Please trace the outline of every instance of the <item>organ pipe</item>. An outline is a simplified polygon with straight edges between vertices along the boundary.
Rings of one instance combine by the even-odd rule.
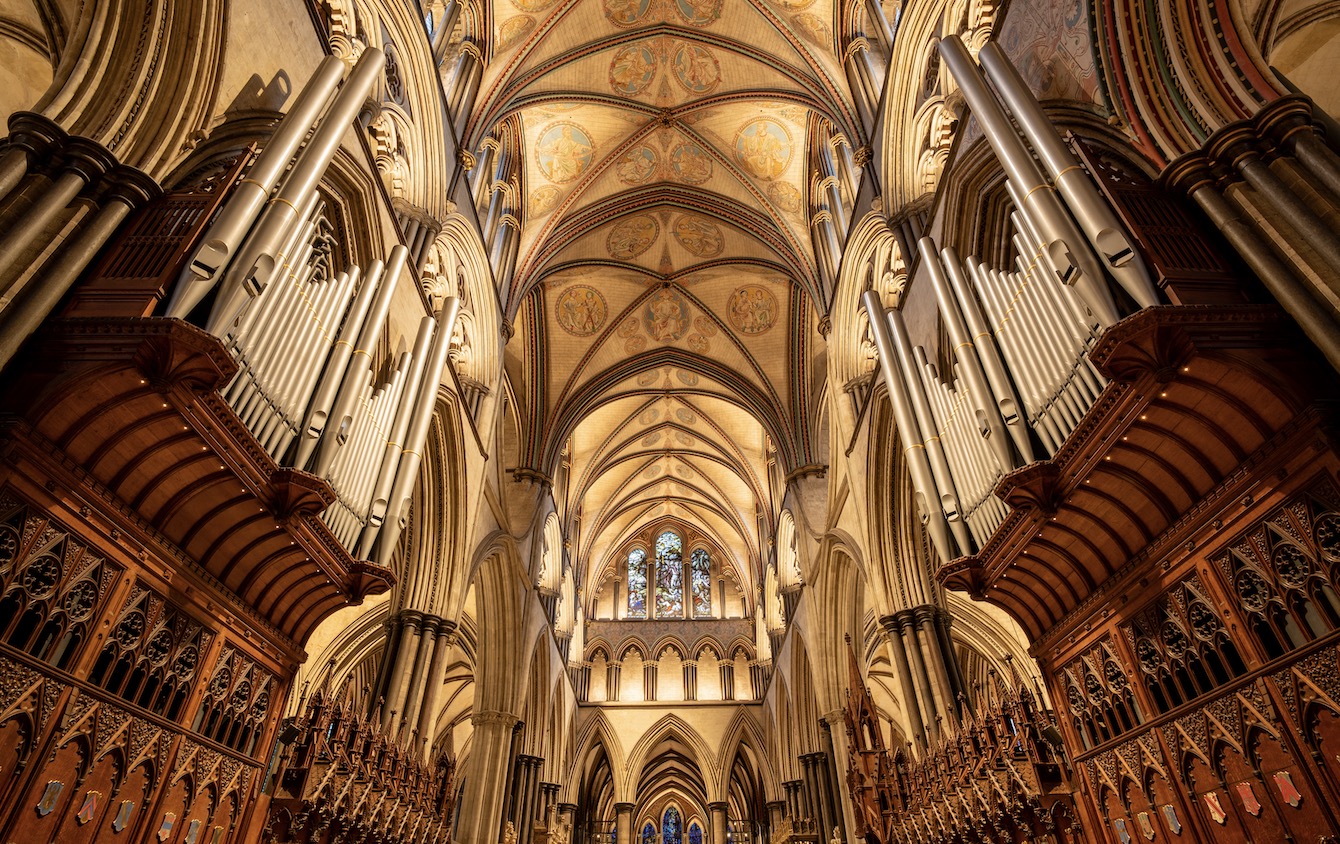
[[[949,35],[940,42],[941,54],[1008,176],[1025,197],[1024,210],[1034,221],[1047,238],[1046,248],[1062,282],[1072,285],[1088,307],[1104,326],[1113,324],[1120,319],[1110,294],[1105,285],[1102,266],[1040,170],[1000,104],[990,90],[982,73],[957,35]]]
[[[965,524],[962,519],[962,509],[954,480],[936,424],[910,342],[906,326],[901,311],[889,310],[885,315],[889,325],[901,371],[918,425],[943,512],[960,549],[966,554],[972,547]]]
[[[971,397],[974,414],[978,421],[979,432],[989,443],[1002,472],[1008,472],[1016,468],[1005,430],[1005,424],[988,383],[973,339],[970,335],[962,313],[954,299],[933,240],[923,236],[918,245],[927,269],[943,319]]]
[[[385,439],[377,476],[373,487],[368,522],[364,530],[357,555],[361,559],[366,558],[376,537],[377,529],[384,520],[388,502],[397,467],[402,457],[405,438],[407,434],[411,415],[416,407],[417,397],[422,388],[423,371],[426,367],[429,348],[436,322],[433,317],[425,316],[421,321],[413,352],[413,363],[408,376],[405,396],[398,406],[394,420]]]
[[[213,310],[205,329],[219,337],[234,320],[247,295],[256,296],[259,292],[258,273],[267,272],[274,263],[274,252],[297,218],[296,209],[317,186],[354,118],[363,106],[374,82],[383,69],[383,51],[370,47],[362,55],[309,140],[299,153],[288,176],[260,216],[238,254],[223,275]]]
[[[184,319],[209,292],[224,272],[304,138],[328,103],[338,84],[343,71],[343,63],[335,56],[327,56],[321,62],[278,126],[244,179],[237,185],[227,205],[221,209],[206,238],[189,261],[174,291],[166,312],[166,316]]]
[[[378,341],[389,310],[393,293],[404,268],[408,253],[404,246],[398,244],[393,249],[383,277],[382,285],[369,317],[365,320],[323,432],[313,471],[317,475],[325,476],[335,455],[336,448],[348,436],[355,402],[362,387],[371,375],[372,351]]]
[[[1108,270],[1128,294],[1143,308],[1158,305],[1158,295],[1143,260],[1110,207],[1081,169],[1074,155],[1061,139],[1036,98],[998,44],[991,42],[982,47],[978,55],[983,67],[1051,176],[1059,192]]]
[[[447,297],[440,308],[437,320],[438,328],[423,379],[417,392],[415,409],[410,421],[404,449],[400,456],[391,490],[388,509],[389,523],[381,526],[377,562],[386,566],[408,516],[409,501],[422,459],[422,453],[430,428],[457,314],[461,303],[459,298]]]
[[[365,281],[341,328],[340,334],[333,346],[331,356],[321,374],[321,379],[307,412],[294,465],[306,466],[324,429],[355,348],[354,344],[364,327],[367,315],[384,274],[385,264],[377,259],[372,265]]]
[[[917,505],[934,545],[943,560],[951,560],[958,556],[944,512],[939,506],[940,496],[934,481],[925,447],[905,384],[897,368],[892,336],[884,315],[883,303],[876,291],[866,291],[861,298],[868,315],[871,334],[875,343],[899,434],[902,441],[913,485]]]
[[[953,247],[947,247],[941,251],[949,282],[963,317],[970,332],[992,395],[1014,443],[1025,463],[1031,463],[1035,459],[1024,416],[1025,411],[1007,371],[994,335],[988,326],[976,297],[972,292],[962,263]]]

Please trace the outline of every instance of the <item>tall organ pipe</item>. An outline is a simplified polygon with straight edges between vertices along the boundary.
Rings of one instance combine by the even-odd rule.
[[[1159,304],[1158,295],[1142,258],[1109,205],[1081,169],[1075,157],[1062,140],[1028,86],[998,44],[991,42],[980,48],[979,57],[983,67],[1050,174],[1058,190],[1091,243],[1123,289],[1143,308]]]
[[[191,258],[181,276],[166,311],[168,317],[185,318],[208,293],[227,269],[238,248],[303,140],[330,99],[343,73],[343,64],[337,57],[327,56],[321,62],[277,127],[245,178],[241,180],[211,226],[207,237]]]
[[[246,295],[258,294],[257,275],[268,271],[274,262],[274,252],[297,217],[296,209],[317,186],[352,122],[365,103],[372,86],[383,66],[383,52],[375,47],[365,50],[307,144],[302,150],[276,196],[271,200],[245,242],[240,252],[224,274],[207,330],[218,337],[231,324]]]
[[[388,509],[389,523],[381,526],[377,562],[386,566],[407,519],[409,502],[422,460],[422,450],[427,440],[436,403],[438,390],[446,364],[452,333],[461,302],[457,297],[448,297],[443,303],[438,316],[438,326],[428,364],[416,396],[416,406],[410,422],[404,449],[400,456],[391,490]]]
[[[988,441],[1002,471],[1008,472],[1017,467],[1007,439],[1005,424],[988,383],[973,338],[969,335],[968,327],[951,291],[934,242],[930,237],[923,237],[918,245],[929,274],[941,313],[968,389],[969,402],[979,421],[978,429]]]
[[[321,435],[321,443],[313,473],[325,477],[336,451],[336,445],[348,435],[347,425],[351,423],[354,404],[363,387],[368,381],[372,360],[372,350],[378,341],[389,310],[395,287],[404,269],[408,252],[404,246],[398,244],[393,248],[376,301],[367,319],[363,322],[357,343],[344,373],[344,377]]]
[[[385,266],[382,261],[376,259],[371,266],[367,277],[345,319],[307,411],[294,465],[300,467],[306,466],[325,426],[350,360],[355,350],[354,344],[365,323],[367,314],[384,274]]]
[[[952,291],[972,337],[984,373],[1009,434],[1025,463],[1031,463],[1035,460],[1027,426],[1026,412],[1009,375],[1000,351],[972,290],[961,261],[953,247],[945,247],[941,253]]]
[[[1009,177],[1025,195],[1025,211],[1032,215],[1048,239],[1047,250],[1061,275],[1060,281],[1072,285],[1104,326],[1113,324],[1120,319],[1105,283],[1102,266],[1040,170],[999,103],[988,87],[980,70],[957,35],[949,35],[940,41],[940,51],[973,113],[981,124],[985,135]]]
[[[436,322],[433,317],[425,316],[421,321],[412,354],[412,364],[400,402],[388,433],[376,478],[374,482],[368,519],[357,554],[358,559],[366,559],[384,519],[397,467],[401,459],[411,417],[416,409],[419,391],[423,389],[423,372],[426,367],[430,342]]]
[[[932,541],[943,560],[948,561],[958,556],[951,537],[927,456],[925,447],[906,386],[896,367],[896,354],[881,299],[876,291],[866,291],[862,296],[862,302],[868,314],[871,334],[879,354],[881,369],[889,395],[899,435],[902,442],[915,492],[918,508],[926,524]]]
[[[887,310],[886,314],[903,376],[911,402],[913,412],[918,422],[943,511],[960,549],[966,554],[972,546],[962,515],[962,509],[954,480],[936,422],[912,348],[902,313],[896,310]]]

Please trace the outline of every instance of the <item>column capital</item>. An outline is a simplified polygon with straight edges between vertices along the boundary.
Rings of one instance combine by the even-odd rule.
[[[724,813],[728,810],[728,803],[723,801],[717,801],[715,802],[710,802],[707,807],[711,811],[720,811]]]
[[[631,814],[636,807],[634,803],[617,803],[613,805],[617,814]]]
[[[507,712],[495,710],[484,710],[473,713],[471,717],[471,723],[476,726],[481,726],[497,724],[510,728],[521,722],[519,716]]]

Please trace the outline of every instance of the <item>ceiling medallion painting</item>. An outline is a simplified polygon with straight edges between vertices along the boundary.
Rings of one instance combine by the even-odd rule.
[[[545,185],[532,192],[530,199],[530,213],[536,216],[544,214],[553,209],[557,204],[559,197],[559,189],[552,185]]]
[[[674,237],[685,249],[700,258],[709,258],[721,254],[724,244],[722,232],[716,224],[700,216],[685,213],[677,219],[673,228]]]
[[[534,28],[536,24],[534,18],[526,15],[518,15],[507,19],[499,25],[495,48],[498,53],[502,53],[516,45],[528,35]]]
[[[647,181],[655,171],[658,163],[658,156],[653,148],[643,145],[639,145],[625,152],[615,164],[615,172],[620,181],[628,185],[638,185]]]
[[[676,7],[685,22],[698,27],[708,26],[719,19],[722,6],[722,0],[676,0]]]
[[[646,346],[647,342],[646,338],[639,333],[640,324],[637,317],[633,316],[626,319],[616,332],[620,338],[624,339],[624,349],[627,354],[635,354],[643,350]],[[656,376],[654,372],[644,374],[638,378],[639,386],[647,386],[655,380]]]
[[[647,303],[644,312],[644,318],[648,334],[655,340],[661,342],[669,342],[677,340],[687,331],[690,321],[687,304],[680,295],[668,287],[663,287],[656,292]]]
[[[697,27],[704,27],[715,23],[720,17],[723,0],[602,0],[605,17],[614,25],[623,28],[668,21],[670,15],[675,15],[685,23]],[[659,19],[648,20],[653,16]]]
[[[802,13],[794,16],[793,20],[800,32],[820,48],[829,48],[832,43],[832,35],[828,27],[820,18],[810,13]]]
[[[670,162],[671,168],[678,179],[688,184],[697,185],[706,181],[712,176],[712,161],[705,151],[696,143],[685,142],[676,146],[670,155]]]
[[[617,259],[631,259],[647,251],[659,236],[660,228],[655,219],[647,215],[638,215],[620,222],[611,229],[606,240],[606,248],[609,255]]]
[[[602,295],[592,287],[584,285],[574,285],[561,292],[556,304],[557,313],[556,318],[560,326],[567,332],[576,336],[588,336],[600,330],[605,323],[607,314],[607,305]]]
[[[512,4],[522,11],[527,12],[541,12],[553,6],[558,0],[511,0]]]
[[[778,178],[786,169],[791,159],[792,147],[790,135],[782,125],[768,118],[761,118],[745,125],[737,132],[735,140],[736,155],[739,162],[745,169],[757,178],[770,181]]]
[[[728,309],[728,316],[731,323],[737,330],[746,335],[756,335],[765,332],[772,327],[776,320],[777,310],[776,299],[771,292],[757,285],[746,285],[739,288],[732,294]]]
[[[694,326],[697,331],[707,337],[712,337],[718,332],[717,324],[711,319],[703,314],[694,319]],[[681,371],[681,380],[685,374]]]
[[[535,143],[535,153],[538,166],[542,174],[552,182],[565,183],[578,178],[590,164],[594,151],[594,146],[587,132],[581,127],[571,121],[559,121],[545,128]]]
[[[627,28],[636,26],[647,13],[651,5],[652,0],[604,0],[603,7],[607,19],[616,26]]]
[[[631,96],[642,93],[651,83],[655,75],[657,64],[655,53],[644,44],[636,44],[623,47],[617,51],[611,62],[609,73],[609,84],[614,93],[625,96]]]
[[[676,80],[688,91],[695,94],[705,94],[715,88],[720,81],[720,68],[717,60],[710,50],[697,44],[683,42],[676,51],[672,66]]]
[[[790,213],[796,213],[800,211],[801,205],[801,198],[799,190],[789,182],[775,182],[768,187],[767,194],[770,200],[783,210]]]

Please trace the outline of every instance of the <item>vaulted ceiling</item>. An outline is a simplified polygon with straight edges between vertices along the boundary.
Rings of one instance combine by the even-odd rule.
[[[519,250],[512,288],[503,295],[513,327],[514,387],[526,415],[520,464],[554,480],[580,570],[596,578],[610,554],[648,522],[668,515],[684,519],[715,538],[734,556],[750,595],[785,474],[811,462],[814,391],[810,372],[827,297],[811,224],[816,177],[813,147],[836,134],[850,138],[857,121],[835,46],[835,4],[817,0],[496,0],[491,5],[494,45],[466,137],[475,140],[506,126],[520,154],[515,170],[519,196]]]

